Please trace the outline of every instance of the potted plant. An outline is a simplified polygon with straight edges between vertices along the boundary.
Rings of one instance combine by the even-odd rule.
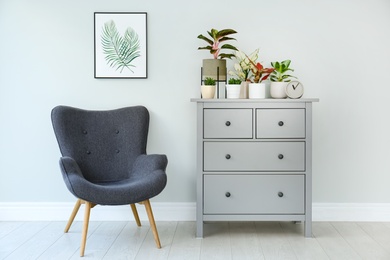
[[[199,47],[198,50],[208,50],[213,55],[213,59],[204,59],[202,64],[203,72],[203,79],[209,77],[221,81],[226,81],[226,62],[225,58],[230,58],[234,57],[234,54],[222,53],[221,51],[224,49],[237,50],[237,48],[230,44],[224,42],[231,40],[235,40],[235,38],[228,37],[229,35],[237,33],[234,29],[226,29],[220,30],[212,29],[206,33],[211,37],[207,37],[201,34],[197,38],[201,39],[207,42],[208,45],[203,47]]]
[[[226,86],[227,94],[227,98],[240,98],[240,93],[242,80],[239,78],[230,78],[227,85]]]
[[[271,74],[270,78],[271,82],[270,91],[271,97],[276,98],[285,98],[287,97],[286,92],[286,88],[287,84],[291,81],[291,78],[296,78],[296,77],[289,74],[286,74],[290,71],[295,71],[289,67],[291,63],[291,60],[285,60],[281,62],[275,61],[277,62],[271,62],[271,66],[275,69],[274,70]]]
[[[215,95],[216,83],[215,79],[211,78],[212,77],[207,77],[204,81],[202,87],[201,85],[201,90],[202,98],[207,99],[213,99]]]
[[[253,79],[252,83],[249,84],[249,98],[265,98],[266,96],[266,87],[265,83],[262,82],[267,79],[274,70],[274,68],[265,68],[261,63],[251,59],[248,57],[252,74]]]
[[[244,99],[248,98],[248,86],[250,81],[251,71],[251,65],[249,60],[257,60],[258,56],[258,53],[259,49],[257,49],[248,56],[243,52],[239,50],[235,51],[235,58],[237,63],[234,64],[234,70],[229,70],[229,75],[234,76],[232,77],[237,77],[242,81],[241,85],[240,94],[240,98]]]

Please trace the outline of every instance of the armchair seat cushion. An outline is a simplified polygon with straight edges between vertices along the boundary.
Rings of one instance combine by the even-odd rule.
[[[149,174],[157,175],[151,178],[147,175],[141,176],[133,176],[127,179],[116,181],[94,183],[90,183],[90,185],[81,186],[78,193],[78,197],[87,199],[91,202],[102,205],[125,205],[137,203],[153,197],[159,194],[163,190],[166,185],[166,174],[161,171],[157,171]]]

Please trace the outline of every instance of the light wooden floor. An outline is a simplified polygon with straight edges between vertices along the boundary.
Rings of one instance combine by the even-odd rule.
[[[313,238],[309,239],[303,237],[303,225],[289,222],[221,222],[209,223],[205,225],[205,239],[195,239],[195,222],[157,222],[157,227],[159,231],[162,249],[157,249],[148,223],[144,222],[142,227],[138,228],[134,222],[91,222],[84,259],[185,259],[278,259],[371,259],[390,259],[390,223],[377,222],[373,223],[359,222],[313,222]],[[81,222],[75,222],[67,234],[62,233],[66,222],[0,222],[0,259],[48,259],[52,260],[71,259],[79,259],[79,247],[81,236]]]

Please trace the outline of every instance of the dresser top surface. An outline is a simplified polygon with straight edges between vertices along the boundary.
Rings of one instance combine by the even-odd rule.
[[[191,98],[190,102],[207,103],[306,103],[319,102],[319,98],[310,98],[290,99],[275,99],[271,98],[259,99],[207,99],[195,98]]]

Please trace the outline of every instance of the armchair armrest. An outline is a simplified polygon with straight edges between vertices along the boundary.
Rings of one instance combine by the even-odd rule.
[[[160,171],[165,172],[167,166],[168,160],[166,155],[160,154],[149,154],[151,155],[142,154],[137,157],[133,165],[132,173],[136,172],[142,175],[144,175],[140,173],[145,173],[145,174],[160,170]]]
[[[84,177],[77,163],[73,158],[69,157],[61,157],[59,162],[62,175],[65,183],[69,191],[74,195],[79,198],[79,196],[77,193],[77,186],[81,183],[86,183],[88,182]]]

